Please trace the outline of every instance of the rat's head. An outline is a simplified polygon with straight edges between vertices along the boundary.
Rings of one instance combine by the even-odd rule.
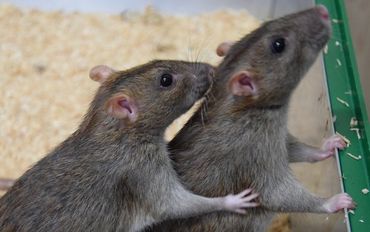
[[[105,117],[121,122],[125,127],[163,130],[176,118],[187,111],[198,99],[200,99],[209,88],[211,83],[213,72],[213,67],[204,63],[195,63],[180,61],[158,60],[124,71],[116,71],[111,68],[102,65],[94,67],[90,72],[90,78],[102,84],[95,98],[95,104]]]
[[[220,55],[227,54],[223,61],[216,72],[217,82],[223,83],[223,87],[227,83],[229,92],[235,96],[239,103],[241,101],[246,103],[242,105],[255,105],[261,107],[279,106],[287,103],[290,95],[308,69],[314,62],[320,51],[329,39],[331,30],[328,12],[324,6],[318,6],[317,7],[270,21],[265,23],[258,29],[243,38],[235,44],[229,43],[223,43],[218,47],[217,52]]]

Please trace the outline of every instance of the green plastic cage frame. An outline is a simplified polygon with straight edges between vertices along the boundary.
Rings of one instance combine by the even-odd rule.
[[[349,140],[351,144],[344,150],[339,152],[337,157],[343,190],[351,195],[357,204],[355,211],[346,212],[347,227],[348,231],[361,232],[366,232],[370,231],[370,193],[366,193],[369,189],[370,183],[369,175],[370,169],[370,126],[364,101],[362,89],[351,38],[350,33],[344,0],[316,0],[316,3],[325,5],[328,9],[331,16],[333,32],[332,37],[324,51],[324,56],[323,60],[325,68],[325,73],[332,115],[334,119],[333,127],[335,131]]]

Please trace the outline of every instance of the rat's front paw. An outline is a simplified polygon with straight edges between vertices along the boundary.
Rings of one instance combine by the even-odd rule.
[[[346,208],[348,209],[352,209],[355,208],[355,204],[352,198],[346,193],[342,193],[335,195],[327,200],[324,204],[323,206],[325,209],[327,213],[333,213],[337,212]]]
[[[344,139],[338,135],[333,135],[325,140],[322,146],[322,150],[325,151],[332,151],[334,154],[335,149],[344,149],[347,145]]]
[[[322,146],[322,152],[321,152],[317,154],[316,161],[320,161],[328,158],[334,155],[335,153],[335,149],[339,149],[341,150],[345,148],[347,144],[346,143],[341,137],[337,135],[333,135],[325,140]]]
[[[232,194],[229,195],[224,198],[225,200],[224,205],[225,203],[225,209],[229,211],[238,213],[243,214],[247,213],[246,212],[245,208],[257,207],[260,204],[254,200],[260,195],[257,193],[252,193],[252,189],[247,189],[242,192],[236,195],[232,195]]]

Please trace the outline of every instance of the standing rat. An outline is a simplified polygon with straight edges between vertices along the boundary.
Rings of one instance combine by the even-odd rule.
[[[245,208],[259,205],[253,200],[259,195],[248,189],[236,195],[230,195],[223,197],[207,198],[193,194],[185,189],[180,183],[168,157],[166,145],[163,137],[165,129],[173,120],[185,112],[206,92],[210,85],[213,69],[209,64],[162,60],[153,62],[124,71],[117,72],[106,66],[97,66],[90,71],[90,77],[102,83],[95,96],[85,117],[77,131],[18,179],[14,185],[0,200],[0,231],[138,231],[146,226],[166,219],[185,217],[222,210],[238,213],[245,213]]]
[[[307,10],[264,23],[263,25],[236,43],[227,52],[228,44],[222,44],[219,48],[219,54],[227,53],[225,57],[216,70],[215,81],[208,100],[202,105],[208,114],[203,114],[204,110],[198,110],[173,140],[169,143],[169,147],[174,166],[180,178],[187,187],[196,193],[210,197],[239,191],[248,185],[260,193],[259,201],[262,207],[248,210],[246,215],[235,215],[227,213],[214,213],[182,220],[167,221],[147,230],[158,231],[265,231],[275,212],[296,212],[333,213],[346,208],[353,208],[354,204],[350,196],[343,192],[329,198],[317,197],[306,190],[294,177],[289,166],[289,161],[319,161],[333,155],[336,148],[342,148],[346,145],[336,137],[329,138],[325,143],[324,150],[314,148],[300,142],[287,131],[287,114],[290,96],[329,39],[331,28],[327,9],[321,5]]]

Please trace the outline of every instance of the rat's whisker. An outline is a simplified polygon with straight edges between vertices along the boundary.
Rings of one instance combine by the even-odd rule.
[[[205,127],[204,120],[203,111],[203,107],[201,107],[200,116],[201,114],[201,122],[203,127]]]
[[[216,100],[216,99],[212,91],[209,91],[207,94],[208,101],[210,101],[215,102]],[[213,84],[212,84],[210,88],[214,87],[213,86]]]
[[[205,108],[206,113],[208,113],[208,103],[209,97],[208,99],[208,94],[205,95],[205,99],[203,103],[203,104]]]

